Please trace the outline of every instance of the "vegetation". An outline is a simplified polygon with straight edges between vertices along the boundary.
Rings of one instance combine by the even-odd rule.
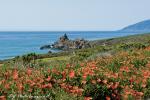
[[[21,57],[17,57],[12,60],[4,62],[3,63],[0,68],[1,72],[0,73],[0,99],[5,100],[6,98],[11,100],[12,98],[17,99],[21,99],[25,100],[29,99],[48,100],[50,99],[55,100],[124,100],[145,99],[150,98],[150,42],[149,44],[150,36],[145,35],[141,36],[141,41],[131,42],[131,38],[138,37],[138,36],[125,37],[121,39],[124,41],[126,37],[126,43],[122,42],[114,43],[110,45],[109,43],[106,45],[93,46],[93,48],[84,49],[53,54],[53,53],[42,55],[38,55],[33,53],[31,54],[25,55]],[[120,38],[117,38],[116,41],[121,40]],[[104,40],[107,41],[113,41],[111,40]],[[129,42],[127,42],[130,37]]]

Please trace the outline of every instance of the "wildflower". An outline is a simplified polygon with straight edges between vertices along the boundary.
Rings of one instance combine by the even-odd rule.
[[[142,87],[145,88],[146,86],[146,84],[142,84]]]
[[[31,75],[32,74],[32,70],[28,68],[27,71],[27,75]]]
[[[51,85],[53,84],[49,83],[41,86],[43,87],[41,88],[51,88],[53,86]]]
[[[84,97],[84,100],[92,100],[92,97]]]
[[[132,93],[128,90],[130,89],[126,90],[124,90],[125,94],[128,95]]]
[[[28,79],[25,81],[29,84],[33,83],[33,81]]]
[[[74,78],[75,77],[75,73],[72,69],[69,74],[70,79],[71,78]]]
[[[79,88],[76,86],[74,86],[73,89],[77,90]],[[72,86],[71,85],[71,87],[72,87]]]
[[[110,100],[112,99],[108,96],[106,96],[106,100]]]
[[[6,78],[7,80],[9,76],[9,72],[5,72],[4,75]]]
[[[47,85],[46,83],[46,88],[51,88],[53,86],[51,85],[53,84],[49,83]]]
[[[119,82],[117,82],[110,87],[113,89],[115,89],[119,86]]]
[[[7,81],[4,79],[0,81],[0,85],[5,83]]]
[[[18,79],[18,72],[15,68],[15,70],[13,70],[13,79],[16,80]]]
[[[97,79],[97,82],[100,83],[101,81],[101,79]]]
[[[66,78],[66,72],[64,70],[62,73],[62,79],[65,80]]]
[[[83,67],[84,67],[84,63],[80,63],[80,66]]]
[[[94,64],[92,64],[91,67],[92,69],[96,69],[96,65]]]
[[[114,93],[117,94],[118,94],[118,90],[114,90]]]
[[[115,73],[111,76],[114,78],[118,78],[119,73],[118,75],[118,73]]]
[[[146,47],[145,50],[149,51],[150,49],[150,47]]]
[[[131,84],[134,82],[134,79],[132,78],[129,80]]]
[[[81,96],[84,90],[82,89],[77,89],[77,94]]]
[[[67,86],[65,85],[67,84],[63,83],[59,85],[62,87],[60,88],[65,88]]]
[[[108,89],[111,88],[111,87],[112,86],[107,84],[107,87]]]
[[[49,69],[46,71],[49,73],[52,71]]]
[[[17,84],[18,91],[22,92],[23,90],[23,85],[21,84]]]
[[[6,100],[6,96],[0,96],[0,100]]]
[[[136,92],[137,96],[143,96],[145,94],[142,92]]]
[[[87,75],[85,74],[81,77],[84,79],[88,78],[87,77]]]
[[[107,84],[107,80],[105,80],[101,81],[105,84]]]
[[[113,95],[111,96],[115,98],[116,96],[114,93],[110,94]]]
[[[59,75],[59,71],[55,68],[53,68],[52,71],[52,73]]]
[[[51,77],[49,75],[48,78],[45,80],[49,82],[51,79]]]
[[[66,68],[70,68],[71,66],[72,65],[68,64],[67,63]]]
[[[44,81],[45,80],[41,79],[40,78],[39,83],[43,83]]]
[[[66,86],[70,89],[72,89],[73,87],[73,86],[70,85]],[[75,90],[76,89],[79,87],[74,87]]]
[[[121,71],[129,72],[130,71],[128,66],[124,66],[120,68],[120,72]]]
[[[31,88],[27,91],[31,93],[33,89],[32,90]]]
[[[89,75],[93,76],[94,75],[94,71],[90,70],[89,73]]]
[[[144,71],[146,72],[143,72],[143,77],[145,78],[149,78],[150,77],[150,73],[148,71]]]
[[[35,86],[35,83],[33,81],[30,85],[31,87]]]
[[[41,88],[42,85],[39,83],[36,84],[37,87]]]
[[[5,86],[5,89],[10,89],[10,84],[5,84],[4,88]]]

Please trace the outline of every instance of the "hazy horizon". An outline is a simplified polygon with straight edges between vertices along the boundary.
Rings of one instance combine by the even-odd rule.
[[[0,1],[0,10],[1,14],[0,19],[0,31],[112,31],[119,30],[129,25],[142,21],[150,19],[150,13],[148,13],[150,8],[149,3],[150,5],[150,0],[138,0],[140,1],[134,0],[101,0],[60,0],[62,1],[57,0],[53,1],[53,0],[13,0],[6,0],[4,1]]]

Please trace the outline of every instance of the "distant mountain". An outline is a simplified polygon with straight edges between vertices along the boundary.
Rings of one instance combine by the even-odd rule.
[[[130,25],[126,27],[119,31],[128,32],[146,32],[144,33],[149,32],[150,32],[150,19],[148,20],[146,20],[132,25]]]

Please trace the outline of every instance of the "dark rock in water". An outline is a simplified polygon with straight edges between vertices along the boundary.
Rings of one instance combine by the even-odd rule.
[[[78,49],[87,48],[91,47],[89,41],[82,39],[80,39],[70,40],[66,34],[65,34],[61,37],[60,37],[58,41],[54,42],[54,44],[50,45],[45,45],[40,48],[41,50],[46,49],[59,49],[63,50]]]
[[[51,48],[51,45],[45,45],[41,47],[40,46],[40,50],[48,49]]]
[[[68,36],[66,35],[68,34],[64,34],[64,36],[60,37],[60,40],[59,41],[63,42],[69,40]]]
[[[48,51],[48,53],[52,53],[52,51]]]

